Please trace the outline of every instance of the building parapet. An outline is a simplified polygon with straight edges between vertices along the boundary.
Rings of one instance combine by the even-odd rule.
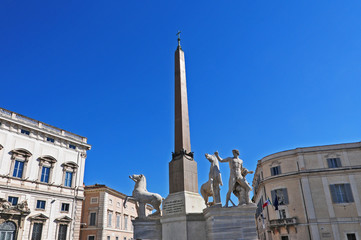
[[[14,121],[21,124],[22,123],[37,129],[41,129],[41,130],[49,133],[54,135],[54,134],[61,137],[69,138],[76,141],[87,145],[87,138],[59,128],[53,126],[45,123],[25,116],[8,110],[3,108],[0,108],[0,116],[11,121]]]
[[[353,142],[355,143],[350,143],[334,144],[330,145],[316,146],[299,148],[288,150],[283,151],[271,154],[262,158],[263,159],[259,160],[257,165],[267,161],[272,160],[276,158],[284,157],[292,155],[307,153],[322,151],[331,151],[343,149],[361,148],[361,142]]]

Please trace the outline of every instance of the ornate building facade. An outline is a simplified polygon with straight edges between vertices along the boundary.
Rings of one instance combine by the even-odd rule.
[[[137,217],[136,203],[132,200],[129,200],[126,205],[126,209],[123,205],[126,195],[104,185],[96,184],[89,186],[85,186],[85,196],[82,213],[82,223],[80,240],[129,240],[133,239],[133,227],[132,220]],[[151,207],[147,206],[146,210],[149,214],[152,209]]]
[[[84,195],[83,183],[86,154],[91,146],[87,144],[86,138],[13,112],[0,108],[0,239],[13,240],[38,240],[42,239],[55,240],[66,240],[79,239],[82,202]]]
[[[361,202],[360,198],[361,188],[361,142],[344,144],[299,148],[269,155],[258,161],[257,167],[253,181],[254,193],[254,200],[258,207],[256,217],[258,237],[262,240],[301,240],[305,239],[320,240],[361,240]],[[267,203],[268,198],[273,205]]]

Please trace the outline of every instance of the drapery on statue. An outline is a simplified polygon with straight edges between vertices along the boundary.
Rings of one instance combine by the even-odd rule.
[[[161,214],[160,206],[164,198],[162,198],[159,194],[155,193],[151,193],[147,191],[146,186],[146,179],[144,175],[142,174],[138,175],[134,174],[133,175],[128,177],[131,179],[135,182],[135,186],[131,196],[126,196],[125,200],[123,204],[124,208],[126,208],[126,204],[128,200],[128,199],[132,199],[136,201],[137,203],[137,208],[138,218],[142,218],[141,219],[146,217],[146,204],[150,204],[156,211],[156,212],[148,216],[160,216]]]
[[[239,203],[238,205],[248,204],[251,203],[249,194],[252,189],[247,181],[246,182],[245,176],[249,173],[253,173],[253,171],[249,171],[243,167],[243,161],[239,157],[239,150],[232,150],[233,157],[222,159],[216,150],[215,155],[220,162],[228,162],[229,164],[230,170],[229,187],[226,198],[226,203],[225,207],[228,207],[228,202],[231,201],[233,205],[234,205],[230,198],[232,192],[238,197]]]
[[[207,160],[211,163],[211,165],[209,173],[209,180],[201,186],[201,194],[203,198],[205,201],[206,206],[209,206],[217,204],[221,204],[220,191],[220,186],[222,186],[223,185],[220,171],[219,167],[219,163],[217,157],[206,153],[205,156]],[[213,202],[211,203],[208,202],[208,199],[211,195],[213,198]]]

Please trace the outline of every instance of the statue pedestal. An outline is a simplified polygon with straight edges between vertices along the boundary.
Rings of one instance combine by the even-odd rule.
[[[155,240],[162,240],[162,226],[160,222],[160,217],[156,218],[137,219],[133,220],[132,220],[134,232],[134,239]]]
[[[191,239],[204,240],[206,239],[205,228],[205,223],[203,213],[203,209],[206,207],[203,198],[197,193],[185,191],[182,192],[172,193],[164,200],[163,205],[163,215],[161,219],[162,229],[162,239],[177,240],[184,240]]]
[[[229,239],[256,240],[258,239],[257,235],[255,218],[255,214],[257,206],[253,203],[249,204],[235,207],[223,208],[225,207],[211,207],[207,208],[203,211],[206,224],[206,230],[207,240],[220,240]]]
[[[149,217],[145,219],[137,219],[133,220],[134,232],[134,239],[151,240],[225,240],[257,240],[256,224],[255,219],[256,205],[252,203],[246,205],[228,208],[217,206],[205,208],[202,213],[187,213],[183,212],[165,215],[161,217]]]

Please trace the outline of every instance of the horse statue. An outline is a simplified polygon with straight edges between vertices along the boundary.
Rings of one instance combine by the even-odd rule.
[[[146,179],[144,175],[143,174],[137,175],[138,174],[134,174],[128,177],[133,180],[135,182],[135,186],[131,196],[126,196],[125,200],[123,204],[124,208],[126,208],[126,204],[128,200],[128,199],[132,199],[138,203],[137,207],[138,217],[142,219],[146,217],[146,211],[145,213],[146,204],[150,204],[156,211],[156,212],[148,216],[159,216],[161,215],[161,211],[160,206],[164,198],[162,198],[159,194],[155,193],[151,193],[147,191],[146,186]]]
[[[206,159],[211,163],[211,165],[209,173],[209,180],[201,186],[201,194],[205,202],[206,206],[209,206],[217,204],[221,204],[220,191],[220,186],[222,186],[223,185],[220,171],[218,159],[213,155],[207,154],[205,154]],[[213,198],[213,202],[209,203],[208,199],[211,195]]]

